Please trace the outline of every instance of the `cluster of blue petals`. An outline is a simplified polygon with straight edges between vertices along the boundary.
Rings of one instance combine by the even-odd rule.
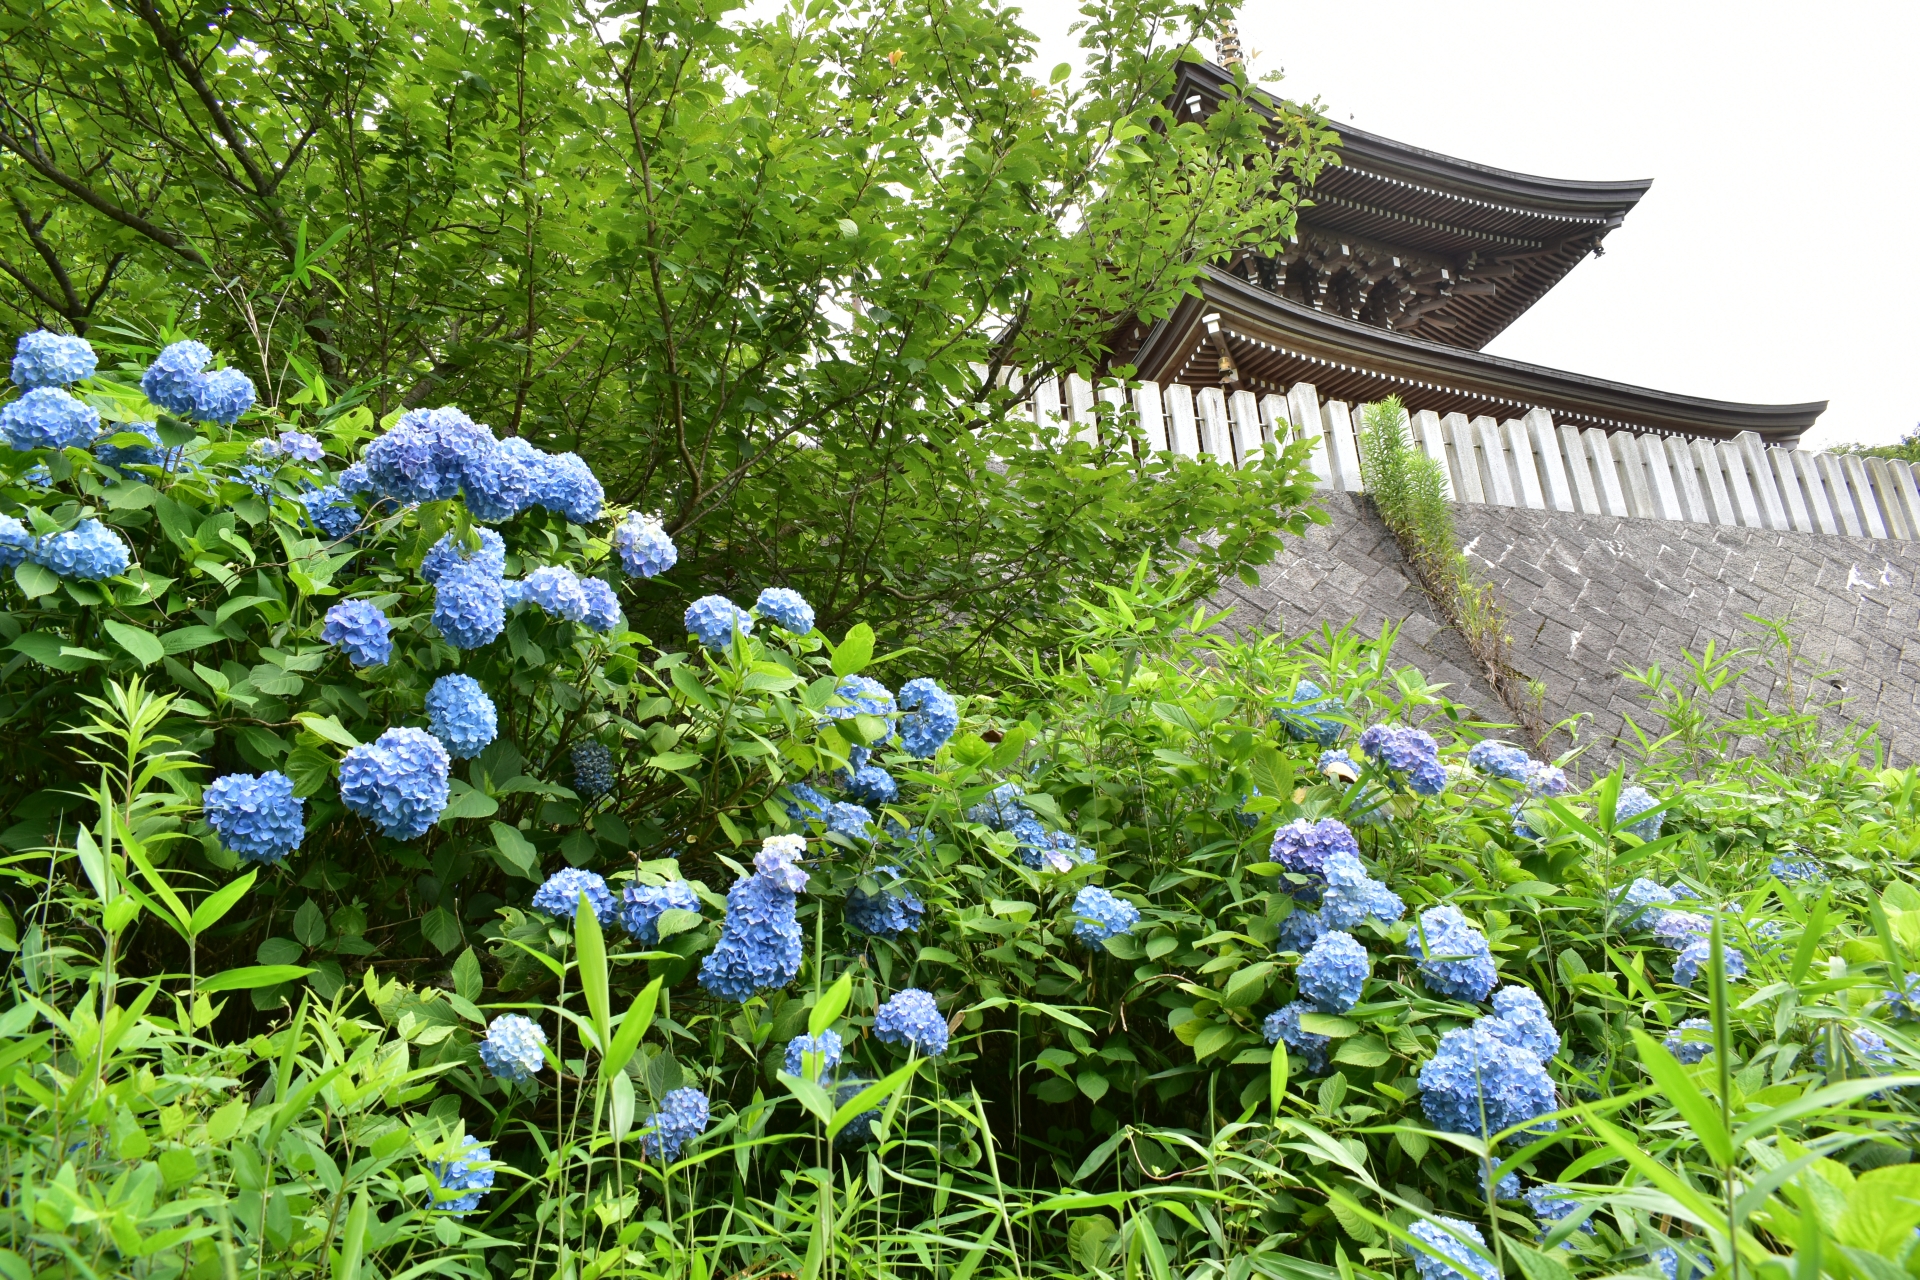
[[[1140,912],[1134,904],[1097,885],[1086,885],[1079,890],[1073,904],[1073,934],[1090,950],[1099,949],[1106,939],[1130,932],[1140,921]]]
[[[1345,1014],[1358,1003],[1371,968],[1370,955],[1352,936],[1339,930],[1329,930],[1318,939],[1305,955],[1297,970],[1297,981],[1301,995],[1312,1002],[1321,1013]]]
[[[1541,1060],[1530,1052],[1507,1042],[1486,1024],[1494,1019],[1481,1019],[1470,1025],[1447,1032],[1418,1076],[1423,1112],[1441,1130],[1487,1137],[1517,1126],[1552,1129],[1554,1121],[1532,1122],[1559,1108],[1554,1085]]]
[[[1408,954],[1419,960],[1418,968],[1425,986],[1435,994],[1476,1003],[1484,1000],[1498,980],[1487,939],[1451,905],[1441,905],[1422,912],[1418,927],[1409,931],[1405,944]]]
[[[545,1064],[543,1050],[548,1041],[544,1031],[536,1022],[517,1014],[507,1014],[496,1018],[489,1024],[487,1034],[477,1050],[482,1063],[495,1077],[515,1082],[531,1079]]]
[[[349,599],[333,606],[325,616],[322,634],[323,642],[341,648],[353,666],[360,667],[383,665],[389,661],[392,652],[391,625],[383,611],[367,600]]]
[[[361,517],[360,511],[349,495],[334,484],[307,490],[299,498],[310,522],[331,540],[336,541],[349,537],[358,527]]]
[[[707,991],[726,1000],[743,1001],[759,992],[785,986],[799,973],[803,940],[796,916],[796,893],[806,885],[806,873],[793,863],[805,842],[796,837],[770,837],[756,857],[756,873],[739,878],[730,889],[721,939],[703,961],[698,980]]]
[[[708,650],[721,651],[730,647],[736,627],[742,636],[752,633],[753,620],[750,614],[740,609],[724,596],[708,595],[693,602],[684,613],[683,622],[687,632]]]
[[[622,891],[615,909],[615,915],[622,927],[635,940],[648,946],[659,943],[658,924],[661,915],[670,908],[699,913],[700,901],[691,886],[683,880],[675,880],[662,885],[629,884]]]
[[[835,695],[847,704],[827,707],[823,713],[827,718],[837,720],[854,718],[859,715],[886,717],[892,716],[896,709],[894,696],[884,685],[868,677],[855,674],[844,677],[836,686]]]
[[[131,562],[131,550],[118,533],[92,517],[81,521],[72,529],[31,540],[25,548],[25,559],[44,567],[62,579],[82,581],[101,581],[124,574]]]
[[[811,1079],[818,1082],[837,1069],[841,1063],[844,1048],[842,1036],[831,1028],[826,1028],[816,1037],[804,1033],[791,1039],[785,1049],[783,1067],[786,1073],[795,1077]],[[818,1069],[811,1073],[806,1072],[805,1056],[810,1054],[817,1055]]]
[[[431,1169],[440,1189],[432,1207],[443,1212],[465,1214],[477,1210],[485,1192],[494,1187],[495,1170],[482,1166],[491,1161],[490,1149],[472,1135],[465,1135],[459,1155],[454,1158],[434,1164]],[[462,1193],[449,1199],[449,1193]]]
[[[1332,1038],[1302,1030],[1300,1019],[1303,1014],[1320,1012],[1311,1004],[1300,999],[1268,1015],[1263,1022],[1263,1032],[1270,1045],[1284,1042],[1291,1055],[1298,1055],[1308,1074],[1319,1074],[1327,1068],[1327,1050]]]
[[[600,742],[590,740],[577,743],[570,752],[573,771],[573,790],[584,798],[595,798],[609,793],[613,788],[615,781],[612,752]]]
[[[1713,1024],[1707,1019],[1694,1018],[1684,1020],[1668,1032],[1663,1041],[1664,1048],[1686,1066],[1696,1064],[1713,1052]]]
[[[815,619],[814,609],[798,592],[787,588],[769,587],[762,590],[758,597],[753,610],[758,617],[794,635],[805,635],[813,630]]]
[[[878,937],[894,937],[917,930],[925,914],[925,904],[902,881],[898,867],[880,866],[875,869],[875,875],[887,877],[890,882],[871,895],[857,884],[848,890],[842,917],[848,927],[858,933]]]
[[[155,425],[150,422],[114,423],[93,447],[94,456],[103,463],[119,468],[138,465],[169,466],[169,453],[164,448]],[[114,443],[128,435],[137,436],[142,443]]]
[[[1446,785],[1445,767],[1439,761],[1437,740],[1423,730],[1401,725],[1378,724],[1369,727],[1360,734],[1359,746],[1367,757],[1415,794],[1431,796],[1439,794]]]
[[[1351,930],[1370,917],[1387,927],[1400,919],[1406,909],[1403,900],[1383,883],[1370,877],[1357,857],[1342,851],[1327,858],[1324,867],[1325,884],[1320,907],[1320,916],[1326,927],[1341,930]]]
[[[495,705],[477,681],[462,674],[449,674],[438,678],[430,688],[425,700],[430,729],[454,759],[466,759],[477,755],[496,737],[498,724]]]
[[[224,848],[247,862],[276,865],[297,849],[304,835],[304,801],[295,796],[292,780],[276,770],[257,775],[231,774],[218,778],[205,789],[202,801],[204,816]]]
[[[1664,811],[1637,821],[1628,821],[1656,807],[1659,802],[1643,787],[1631,786],[1622,790],[1617,797],[1615,807],[1615,825],[1646,842],[1659,837],[1665,815]]]
[[[708,1097],[698,1089],[687,1087],[671,1091],[662,1099],[661,1108],[647,1116],[642,1125],[644,1132],[642,1147],[646,1155],[670,1160],[677,1158],[684,1145],[704,1132],[710,1120],[710,1107]]]
[[[908,988],[896,994],[879,1007],[874,1017],[873,1028],[875,1036],[883,1042],[905,1046],[926,1057],[936,1057],[944,1053],[949,1044],[949,1029],[931,994],[919,988]]]
[[[614,900],[605,880],[598,874],[581,868],[567,867],[549,876],[533,894],[530,905],[532,909],[555,919],[570,922],[576,918],[579,900],[584,896],[596,919],[603,927],[612,923],[615,917]]]
[[[1445,1261],[1418,1250],[1413,1251],[1416,1272],[1420,1280],[1500,1280],[1500,1268],[1460,1238],[1464,1237],[1476,1245],[1485,1246],[1484,1236],[1474,1225],[1453,1217],[1439,1216],[1432,1220],[1420,1220],[1409,1225],[1407,1233],[1445,1256]]]
[[[0,431],[14,450],[61,449],[88,446],[98,433],[101,417],[97,410],[58,387],[43,387],[29,391],[0,410]]]
[[[372,821],[386,836],[405,841],[421,836],[435,824],[448,801],[451,761],[444,747],[429,732],[411,728],[388,729],[375,742],[352,748],[340,763],[338,790],[347,809]]]
[[[612,535],[612,545],[624,571],[631,577],[652,578],[670,569],[678,562],[677,548],[657,517],[634,512],[628,514],[615,528]]]
[[[92,377],[97,368],[97,358],[90,344],[81,338],[41,329],[24,334],[18,341],[11,366],[11,380],[24,390],[63,386]]]
[[[1484,740],[1475,744],[1468,753],[1468,764],[1481,774],[1511,781],[1520,781],[1531,758],[1520,748],[1494,740]]]
[[[909,713],[900,718],[898,729],[901,745],[908,754],[919,759],[931,759],[950,738],[960,723],[957,701],[930,678],[920,677],[908,681],[899,691],[898,706]]]
[[[497,573],[490,573],[485,565],[451,565],[442,567],[435,589],[431,622],[450,646],[462,650],[477,649],[495,640],[504,629],[507,607],[503,581]]]
[[[1696,936],[1681,949],[1675,961],[1673,977],[1676,984],[1685,987],[1692,987],[1703,970],[1710,970],[1711,948],[1710,938]],[[1722,952],[1724,977],[1730,981],[1745,977],[1748,968],[1745,956],[1739,949],[1723,945]]]
[[[1317,684],[1303,679],[1297,683],[1291,696],[1277,703],[1272,716],[1295,741],[1313,742],[1323,747],[1330,747],[1340,736],[1343,726],[1335,717],[1344,714],[1346,708],[1343,699],[1328,696]]]

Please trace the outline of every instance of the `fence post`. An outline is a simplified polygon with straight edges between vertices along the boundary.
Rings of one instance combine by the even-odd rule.
[[[1057,438],[1064,438],[1066,432],[1063,420],[1058,380],[1053,378],[1047,378],[1036,385],[1033,396],[1035,424],[1044,436],[1049,430]]]
[[[1681,506],[1662,440],[1659,436],[1646,435],[1638,437],[1641,455],[1644,459],[1655,508],[1660,518],[1681,522],[1687,517]]]
[[[1823,453],[1802,455],[1823,486],[1840,532],[1847,536],[1858,537],[1864,536],[1863,526],[1847,482],[1847,478],[1836,456]]]
[[[1638,445],[1636,436],[1627,432],[1612,432],[1608,437],[1611,451],[1620,469],[1627,506],[1634,517],[1644,519],[1658,518],[1659,514],[1654,501],[1642,452]]]
[[[1482,481],[1482,469],[1476,446],[1474,429],[1464,414],[1456,412],[1445,415],[1442,424],[1451,442],[1454,454],[1457,491],[1462,500],[1477,504],[1486,504],[1487,496]]]
[[[1689,521],[1699,523],[1709,523],[1711,518],[1708,512],[1694,458],[1685,440],[1667,439],[1659,441],[1674,474],[1681,504]]]
[[[1412,431],[1417,447],[1438,464],[1442,478],[1444,495],[1449,502],[1455,500],[1456,490],[1446,445],[1438,415],[1430,410],[1421,410],[1412,415]]]
[[[1716,446],[1727,475],[1730,493],[1742,526],[1755,529],[1768,527],[1748,475],[1747,455],[1736,441],[1721,441]]]
[[[1528,411],[1522,421],[1532,440],[1534,454],[1537,458],[1546,505],[1557,511],[1570,512],[1575,509],[1572,490],[1561,455],[1553,421],[1548,410],[1536,407]]]
[[[1362,490],[1357,440],[1348,405],[1342,401],[1327,401],[1322,410],[1336,482],[1339,487],[1349,492],[1358,492]]]
[[[1297,437],[1310,442],[1309,466],[1316,479],[1317,487],[1326,487],[1333,481],[1333,477],[1327,451],[1321,412],[1316,389],[1311,383],[1295,383],[1287,392],[1289,417]]]
[[[1920,531],[1916,529],[1913,509],[1908,505],[1895,463],[1883,458],[1871,457],[1864,460],[1876,492],[1885,511],[1890,534],[1899,540],[1913,540]],[[1911,472],[1906,472],[1907,478],[1911,484]]]
[[[1628,518],[1636,513],[1626,495],[1622,473],[1609,434],[1600,427],[1591,427],[1582,432],[1587,458],[1591,463],[1605,515],[1616,518]]]
[[[1526,426],[1520,419],[1506,419],[1502,426],[1516,483],[1516,493],[1521,506],[1531,509],[1545,509],[1546,505],[1540,476]]]
[[[1861,522],[1867,536],[1884,540],[1889,537],[1887,523],[1883,516],[1864,462],[1858,455],[1835,455],[1840,469],[1845,475],[1859,511]]]
[[[1588,515],[1605,515],[1580,430],[1568,423],[1557,427],[1563,454],[1572,485],[1577,510]]]
[[[1200,430],[1201,448],[1220,462],[1233,466],[1234,459],[1231,436],[1224,393],[1217,387],[1203,387],[1196,398]]]
[[[1252,392],[1236,391],[1227,402],[1232,422],[1235,450],[1240,465],[1245,466],[1262,450],[1265,442],[1262,433],[1258,403]]]
[[[1765,526],[1776,531],[1786,531],[1793,527],[1789,521],[1787,508],[1778,489],[1766,449],[1757,433],[1744,430],[1736,435],[1735,443],[1741,451]]]
[[[1776,448],[1768,451],[1773,455],[1777,472],[1784,470],[1780,476],[1782,491],[1797,529],[1801,527],[1802,513],[1794,508],[1799,504],[1807,517],[1806,530],[1838,535],[1840,529],[1814,456],[1806,452]]]
[[[1169,424],[1169,433],[1173,452],[1186,457],[1198,457],[1199,445],[1193,396],[1190,387],[1176,383],[1165,388],[1164,396]]]
[[[1067,379],[1067,407],[1069,419],[1075,426],[1074,437],[1097,449],[1099,441],[1094,389],[1089,381],[1078,374],[1070,374]]]
[[[1739,521],[1723,475],[1719,452],[1711,441],[1696,439],[1691,442],[1691,450],[1696,460],[1700,475],[1705,479],[1706,494],[1712,513],[1713,522],[1722,526],[1735,526]]]

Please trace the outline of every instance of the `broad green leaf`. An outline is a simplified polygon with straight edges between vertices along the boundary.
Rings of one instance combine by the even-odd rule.
[[[578,975],[597,1036],[597,1044],[603,1053],[609,1042],[611,1013],[608,964],[603,932],[592,904],[583,891],[579,896],[575,912],[574,944],[578,962]]]
[[[1201,1061],[1223,1050],[1233,1043],[1239,1034],[1232,1026],[1214,1023],[1204,1027],[1194,1041],[1193,1045],[1196,1061]]]
[[[201,994],[211,994],[224,991],[253,989],[271,986],[305,977],[313,972],[311,968],[293,965],[257,965],[230,969],[202,980],[197,988]]]
[[[443,906],[436,906],[424,915],[421,925],[422,934],[443,956],[460,946],[464,939],[462,929],[456,917]]]
[[[848,968],[820,998],[809,1014],[808,1027],[809,1035],[817,1040],[824,1031],[831,1027],[845,1009],[851,997],[853,971]]]
[[[1728,1132],[1719,1106],[1705,1098],[1685,1068],[1657,1041],[1636,1028],[1633,1034],[1640,1060],[1660,1090],[1682,1115],[1713,1161],[1724,1167],[1735,1163],[1733,1136]]]
[[[602,1064],[602,1073],[617,1073],[624,1070],[653,1019],[663,979],[657,976],[636,996],[613,1036]]]
[[[1391,1054],[1383,1041],[1372,1035],[1361,1035],[1343,1041],[1334,1055],[1335,1061],[1365,1068],[1379,1067],[1391,1059]]]
[[[257,879],[257,871],[249,870],[244,875],[204,898],[195,907],[191,915],[190,930],[196,936],[217,924],[236,903],[249,892]]]
[[[1238,970],[1229,978],[1223,993],[1222,1003],[1229,1008],[1240,1008],[1252,1003],[1263,993],[1267,980],[1276,967],[1272,962],[1263,961]]]
[[[456,993],[469,1001],[477,1002],[484,993],[484,976],[476,954],[472,947],[467,947],[452,966],[451,975]]]
[[[201,624],[179,628],[162,634],[158,638],[165,653],[170,655],[193,651],[211,644],[223,642],[227,638],[219,631]]]
[[[537,882],[541,879],[538,853],[521,832],[505,823],[497,821],[490,824],[497,860],[506,871]]]
[[[1303,1031],[1338,1039],[1357,1035],[1359,1030],[1358,1024],[1344,1017],[1314,1012],[1301,1014],[1300,1024]]]
[[[858,1114],[875,1108],[901,1088],[915,1075],[926,1060],[917,1056],[881,1080],[869,1085],[842,1104],[827,1118],[829,1139],[836,1137]],[[783,1080],[787,1078],[782,1072]]]
[[[344,727],[335,716],[304,712],[292,717],[308,731],[325,740],[350,749],[362,745],[359,739]],[[257,679],[253,682],[264,691],[272,692],[263,688]]]
[[[777,1079],[806,1109],[824,1124],[831,1125],[834,1115],[831,1098],[820,1083],[791,1075],[783,1070],[777,1073]],[[829,1128],[829,1137],[834,1132]]]
[[[836,676],[843,677],[859,673],[872,659],[875,637],[872,627],[860,622],[848,630],[841,644],[831,649],[832,670]]]
[[[24,561],[14,567],[14,577],[23,594],[30,600],[50,595],[58,589],[60,580],[51,570],[31,561]]]

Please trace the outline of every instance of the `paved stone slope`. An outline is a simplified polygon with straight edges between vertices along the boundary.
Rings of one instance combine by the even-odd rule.
[[[1591,744],[1589,767],[1609,758],[1629,712],[1643,725],[1653,722],[1623,668],[1680,668],[1683,652],[1754,643],[1757,633],[1747,614],[1786,621],[1809,664],[1834,669],[1855,721],[1878,724],[1893,764],[1920,759],[1920,543],[1841,537],[1460,504],[1454,514],[1468,556],[1496,586],[1509,620],[1515,667],[1546,685],[1545,717],[1554,721],[1581,712],[1580,742]],[[1439,622],[1388,534],[1356,495],[1322,492],[1331,523],[1290,544],[1253,589],[1233,583],[1222,602],[1238,605],[1236,625],[1295,634],[1352,621],[1359,632],[1377,634],[1382,619],[1405,622],[1396,658],[1454,686],[1452,693],[1495,719],[1510,719],[1480,679],[1460,638]],[[1762,692],[1772,677],[1761,671],[1751,689]]]

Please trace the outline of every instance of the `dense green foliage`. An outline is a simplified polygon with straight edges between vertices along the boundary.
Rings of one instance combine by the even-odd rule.
[[[719,0],[604,5],[298,0],[261,7],[33,0],[0,17],[0,163],[15,215],[0,222],[0,301],[13,331],[42,326],[148,344],[187,330],[239,361],[271,408],[310,415],[455,403],[496,430],[588,456],[616,501],[663,513],[685,556],[676,586],[698,593],[778,580],[803,589],[835,632],[860,619],[900,643],[936,608],[949,624],[913,641],[974,658],[987,637],[1052,637],[1093,582],[1126,576],[1142,551],[1167,566],[1185,549],[1209,568],[1195,588],[1267,560],[1305,493],[1278,459],[1232,477],[1165,458],[1139,462],[1119,430],[1094,449],[1039,439],[1003,375],[1096,370],[1120,323],[1165,315],[1210,262],[1290,235],[1297,192],[1329,160],[1328,131],[1315,117],[1282,103],[1268,133],[1247,101],[1195,122],[1164,103],[1189,36],[1227,15],[1225,1],[1105,0],[1088,6],[1079,74],[1038,84],[1024,73],[1035,42],[999,0],[816,3],[747,13]],[[647,629],[676,595],[634,601]]]

